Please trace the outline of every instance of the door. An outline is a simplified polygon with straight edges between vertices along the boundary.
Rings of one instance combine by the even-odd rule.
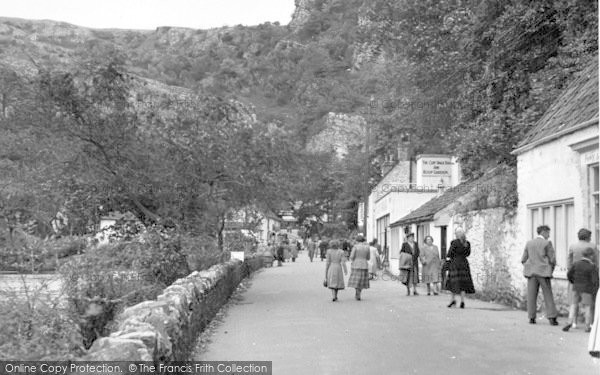
[[[446,258],[447,248],[447,226],[441,226],[440,229],[440,256],[443,261]]]

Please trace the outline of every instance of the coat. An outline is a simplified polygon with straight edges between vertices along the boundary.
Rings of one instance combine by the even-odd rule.
[[[592,261],[586,258],[583,258],[579,261],[574,263],[567,273],[567,278],[573,285],[573,290],[582,293],[588,293],[593,295],[597,292],[599,285],[599,280],[598,269],[592,262]]]
[[[524,266],[524,276],[528,278],[532,276],[547,277],[552,277],[553,272],[556,264],[556,258],[554,249],[551,242],[540,236],[527,242],[521,261]]]
[[[369,262],[369,273],[376,273],[379,269],[379,255],[376,247],[370,246],[370,258],[368,264]]]
[[[402,244],[401,252],[408,253],[412,255],[412,261],[411,276],[410,276],[412,284],[419,284],[419,265],[418,263],[420,252],[417,242],[413,242],[414,250],[407,241]]]
[[[446,281],[446,288],[455,294],[459,294],[460,292],[475,293],[472,277],[470,271],[470,267],[467,258],[471,252],[470,242],[466,241],[463,243],[460,239],[456,239],[451,242],[447,256],[448,262],[448,277]]]
[[[569,246],[568,256],[567,261],[567,269],[570,269],[574,263],[582,259],[583,257],[583,253],[586,249],[591,248],[595,251],[595,256],[590,259],[596,266],[599,266],[599,262],[598,251],[596,250],[596,246],[592,243],[585,241],[579,240],[579,241]]]
[[[441,281],[441,262],[437,246],[433,245],[430,246],[425,244],[420,250],[420,259],[422,266],[422,276],[423,282],[428,283],[433,283]]]
[[[337,249],[329,249],[326,254],[326,273],[327,287],[331,289],[345,289],[344,278],[344,274],[347,272],[345,262],[345,254],[343,250]]]
[[[352,269],[363,269],[368,270],[368,262],[370,258],[370,248],[368,244],[364,243],[359,243],[353,247],[350,255],[349,259],[352,263]]]

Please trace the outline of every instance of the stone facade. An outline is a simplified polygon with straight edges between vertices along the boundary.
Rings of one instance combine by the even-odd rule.
[[[204,271],[196,271],[185,277],[176,281],[159,295],[156,300],[146,301],[127,308],[118,315],[114,322],[115,329],[109,336],[100,338],[94,342],[84,360],[89,361],[151,361],[164,363],[187,360],[197,338],[238,285],[242,279],[262,266],[262,260],[257,257],[250,257],[244,261],[234,260],[214,266]]]
[[[520,238],[519,233],[518,215],[515,211],[504,208],[492,208],[484,210],[472,211],[455,215],[453,219],[453,229],[457,227],[463,227],[466,231],[467,238],[471,244],[472,251],[469,259],[473,280],[478,297],[485,300],[491,300],[522,309],[526,308],[526,292],[527,282],[523,274],[521,259],[526,242]],[[554,279],[552,283],[555,300],[560,312],[564,315],[568,314],[567,284],[566,280]],[[538,306],[541,311],[544,307],[542,296],[540,291],[538,299]]]

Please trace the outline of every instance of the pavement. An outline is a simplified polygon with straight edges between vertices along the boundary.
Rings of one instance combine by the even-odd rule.
[[[361,302],[354,299],[354,288],[340,291],[338,302],[332,302],[330,291],[322,286],[326,264],[318,259],[310,263],[304,250],[295,263],[286,262],[280,267],[263,269],[253,276],[247,289],[235,298],[236,302],[227,306],[221,320],[212,326],[209,341],[195,350],[194,359],[205,361],[273,361],[273,374],[461,374],[483,374],[600,375],[600,363],[594,362],[587,352],[588,335],[580,327],[567,333],[560,330],[567,318],[559,318],[560,326],[550,326],[547,320],[539,316],[537,325],[529,325],[526,312],[478,300],[466,299],[466,309],[446,308],[450,295],[428,296],[421,286],[419,296],[406,296],[405,287],[397,281],[380,279],[371,282],[371,288],[363,291]]]

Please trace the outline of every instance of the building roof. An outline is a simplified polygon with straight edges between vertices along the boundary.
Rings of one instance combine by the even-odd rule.
[[[462,197],[475,190],[479,186],[483,186],[483,184],[492,178],[498,175],[501,170],[498,166],[488,171],[480,178],[468,180],[454,187],[448,189],[438,196],[433,198],[389,226],[392,227],[412,224],[415,223],[430,221],[433,219],[435,214],[456,202]]]
[[[597,124],[599,110],[598,109],[598,59],[594,58],[583,71],[581,71],[556,100],[551,104],[549,108],[530,131],[525,136],[512,153],[518,154],[538,145],[545,143],[562,135],[578,129],[583,125],[592,125],[594,119]]]

